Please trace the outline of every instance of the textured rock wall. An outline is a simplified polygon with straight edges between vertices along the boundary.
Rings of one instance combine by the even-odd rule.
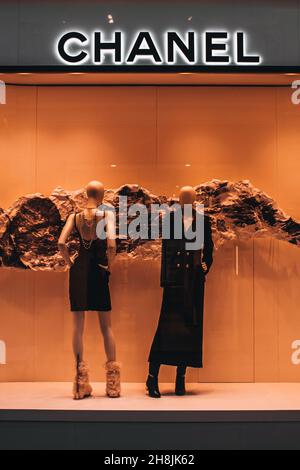
[[[273,237],[277,239],[285,241],[298,246],[300,245],[300,223],[288,216],[281,210],[273,199],[246,180],[234,183],[233,182],[214,180],[215,181],[200,185],[195,188],[198,195],[198,201],[205,205],[212,221],[216,245],[217,247],[223,244],[226,240],[243,239],[249,239],[255,237]]]
[[[19,199],[7,210],[0,209],[0,267],[7,267],[37,270],[61,270],[65,269],[64,263],[57,250],[57,241],[63,226],[67,218],[72,212],[81,210],[85,203],[85,190],[67,191],[62,188],[56,188],[49,197],[39,194],[24,196]],[[279,208],[274,200],[247,181],[233,182],[214,180],[196,187],[197,197],[198,202],[204,204],[212,223],[215,246],[219,248],[226,240],[245,239],[250,239],[254,237],[273,237],[300,246],[300,223],[288,216]],[[117,213],[117,226],[119,213],[118,196],[122,195],[128,197],[128,206],[137,203],[145,204],[149,208],[152,203],[170,203],[175,202],[165,196],[155,196],[145,189],[135,185],[127,184],[116,190],[106,190],[104,202],[115,206]],[[160,256],[160,246],[159,241],[134,240],[128,239],[117,239],[117,251],[123,256],[151,258]],[[78,248],[79,240],[74,232],[68,243],[71,253],[75,254]]]

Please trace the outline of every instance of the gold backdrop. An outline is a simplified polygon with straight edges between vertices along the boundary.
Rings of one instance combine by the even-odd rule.
[[[20,195],[37,192],[48,194],[59,185],[67,189],[78,189],[92,179],[102,180],[107,188],[127,183],[137,183],[157,194],[175,194],[179,186],[187,184],[195,185],[214,178],[235,180],[248,179],[255,185],[271,195],[288,214],[300,218],[299,164],[300,132],[300,106],[291,105],[289,88],[213,87],[44,87],[8,86],[7,105],[0,105],[0,147],[1,169],[0,206],[7,208]],[[189,380],[246,382],[259,381],[300,381],[300,366],[292,363],[292,343],[300,337],[300,292],[299,283],[300,249],[268,238],[248,242],[228,243],[215,254],[215,262],[207,283],[206,297],[204,370],[189,370]],[[0,337],[7,345],[7,365],[0,365],[0,381],[63,381],[72,379],[73,365],[71,346],[71,315],[68,309],[68,277],[66,273],[24,272],[0,269]],[[143,381],[146,373],[147,356],[158,318],[162,293],[159,284],[159,264],[154,261],[120,261],[116,263],[111,283],[113,303],[113,323],[118,343],[118,357],[123,365],[123,381]],[[93,380],[103,380],[104,353],[96,316],[92,312],[87,316],[85,356],[90,363]],[[174,373],[172,368],[163,368],[162,380],[172,380]]]

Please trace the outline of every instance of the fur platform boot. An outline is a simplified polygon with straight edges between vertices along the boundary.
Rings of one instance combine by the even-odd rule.
[[[89,377],[87,363],[83,361],[77,361],[76,369],[76,373],[73,386],[73,396],[74,400],[80,400],[91,396],[92,392],[92,388],[89,382]]]
[[[111,398],[115,398],[120,397],[121,392],[120,373],[120,364],[114,361],[108,361],[105,366],[106,372],[106,392],[107,396]]]

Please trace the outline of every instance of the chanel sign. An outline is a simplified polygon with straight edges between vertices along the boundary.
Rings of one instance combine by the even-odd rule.
[[[100,30],[89,33],[82,31],[69,31],[62,34],[56,42],[55,53],[61,63],[73,65],[88,64],[101,66],[106,64],[110,55],[110,64],[117,65],[137,65],[141,64],[160,65],[175,65],[179,63],[190,65],[260,65],[263,60],[260,54],[248,51],[247,34],[242,31],[232,32],[224,31],[205,31],[201,33],[190,31],[183,35],[175,31],[167,31],[158,40],[155,35],[147,31],[140,31],[133,38],[129,38],[124,32],[116,31],[108,38]]]

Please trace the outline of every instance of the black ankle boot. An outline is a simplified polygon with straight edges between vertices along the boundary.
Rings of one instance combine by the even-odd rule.
[[[149,397],[154,398],[160,398],[161,396],[158,385],[158,377],[148,375],[147,382],[146,380],[146,385],[149,395]]]
[[[177,375],[176,377],[175,394],[179,396],[182,396],[186,394],[185,383],[185,375]]]

